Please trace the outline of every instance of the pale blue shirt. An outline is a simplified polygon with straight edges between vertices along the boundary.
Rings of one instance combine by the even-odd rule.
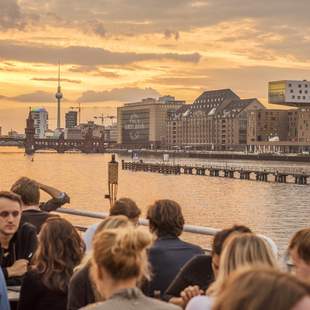
[[[99,225],[99,223],[95,224],[94,224],[90,226],[89,226],[85,233],[84,232],[83,238],[86,248],[86,252],[89,252],[92,248],[92,243],[94,235]]]
[[[213,299],[208,296],[196,296],[190,300],[186,307],[186,310],[211,310],[211,309],[213,305]]]
[[[0,309],[3,310],[10,310],[10,307],[7,294],[7,289],[5,279],[2,271],[0,267]]]

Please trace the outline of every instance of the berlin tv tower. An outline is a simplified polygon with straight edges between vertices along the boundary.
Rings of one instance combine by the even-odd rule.
[[[63,98],[63,94],[61,93],[60,78],[60,63],[59,61],[58,72],[58,81],[57,94],[56,92],[55,96],[57,100],[57,129],[60,129],[61,127],[61,113],[60,109],[61,99]]]

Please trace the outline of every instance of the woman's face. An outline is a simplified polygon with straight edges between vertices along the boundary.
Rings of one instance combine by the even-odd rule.
[[[294,266],[293,270],[297,277],[302,280],[307,282],[310,283],[310,265],[301,258],[300,257],[298,253],[296,248],[294,248],[290,251],[290,255]]]
[[[292,309],[293,310],[306,310],[310,309],[310,297],[306,296],[308,297],[305,297],[298,302]]]
[[[212,267],[215,278],[217,278],[218,272],[219,272],[220,256],[216,254],[213,254],[212,257]]]

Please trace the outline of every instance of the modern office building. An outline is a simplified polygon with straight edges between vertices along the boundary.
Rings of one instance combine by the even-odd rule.
[[[76,111],[70,111],[65,114],[65,128],[73,128],[77,126],[78,112]]]
[[[293,80],[284,80],[280,81],[275,81],[269,82],[269,90],[268,88],[269,102],[275,104],[285,105],[299,107],[310,107],[310,82],[306,80],[299,81]]]
[[[46,109],[44,108],[35,108],[31,109],[31,116],[34,121],[35,133],[35,137],[38,138],[43,138],[45,137],[45,133],[48,128],[48,113]]]
[[[167,123],[169,118],[180,108],[185,105],[185,101],[179,100],[175,100],[175,98],[170,96],[165,96],[158,99],[150,98],[146,98],[139,102],[125,104],[123,107],[119,107],[117,111],[117,119],[118,129],[117,140],[118,144],[125,145],[129,147],[156,147],[167,144]]]
[[[105,126],[104,133],[104,139],[106,142],[113,143],[117,143],[118,131],[117,127],[117,123],[114,124],[109,126]]]

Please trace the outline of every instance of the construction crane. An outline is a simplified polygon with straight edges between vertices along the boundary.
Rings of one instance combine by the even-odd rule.
[[[81,122],[81,104],[79,101],[78,106],[71,106],[70,109],[73,110],[77,110],[78,112],[79,125]]]
[[[103,114],[102,112],[99,116],[94,116],[94,119],[100,119],[101,120],[101,124],[104,125],[104,119],[106,118]]]
[[[98,116],[94,116],[94,119],[98,119],[101,120],[101,124],[104,125],[104,120],[106,119],[110,119],[113,126],[113,120],[117,117],[110,115],[106,115],[106,116],[102,113]]]

